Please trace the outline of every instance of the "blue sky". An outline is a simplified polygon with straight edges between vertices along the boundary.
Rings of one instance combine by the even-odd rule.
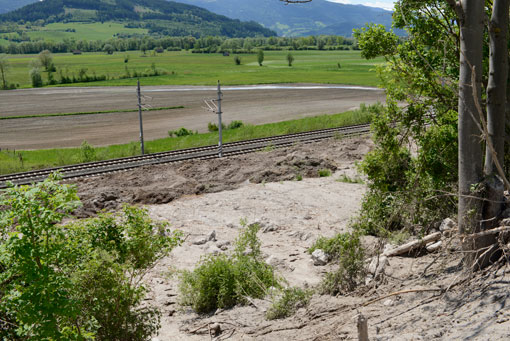
[[[367,0],[328,0],[328,1],[341,3],[348,4],[359,4],[367,6],[383,8],[389,10],[393,10],[393,6],[394,0],[373,0],[375,1]]]

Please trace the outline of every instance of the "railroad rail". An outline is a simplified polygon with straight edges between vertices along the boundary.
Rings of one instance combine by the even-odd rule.
[[[6,188],[8,182],[20,185],[42,181],[52,173],[58,171],[64,179],[69,179],[92,176],[96,176],[114,172],[122,171],[144,166],[176,162],[195,159],[200,160],[218,158],[218,145],[207,146],[129,157],[58,167],[4,175],[0,175],[0,189]],[[238,155],[256,151],[269,147],[282,147],[291,145],[298,142],[309,142],[339,136],[357,135],[369,132],[369,124],[356,125],[298,133],[234,142],[223,144],[223,157]]]

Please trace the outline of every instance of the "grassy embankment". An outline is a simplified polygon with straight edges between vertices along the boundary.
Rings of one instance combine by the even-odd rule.
[[[106,146],[108,147],[55,149],[27,151],[0,151],[0,173],[2,174],[18,172],[41,168],[60,166],[87,161],[109,159],[135,155],[139,154],[139,142],[132,142],[128,144]],[[282,122],[259,125],[247,125],[237,129],[223,131],[224,143],[229,142],[312,130],[356,124],[365,123],[370,120],[371,108],[363,106],[358,110],[332,115],[324,115]],[[218,132],[160,139],[146,142],[146,150],[151,153],[155,152],[180,149],[217,144],[218,138]]]
[[[286,57],[289,51],[266,51],[264,65],[258,66],[255,54],[240,55],[243,65],[235,65],[234,56],[225,57],[219,54],[193,54],[187,51],[167,52],[153,55],[150,51],[145,56],[137,50],[129,52],[117,52],[112,55],[101,53],[86,53],[81,55],[63,54],[54,54],[54,63],[57,69],[54,78],[60,80],[59,70],[71,77],[75,74],[77,78],[80,69],[87,69],[87,75],[107,75],[111,80],[96,82],[67,84],[71,86],[93,86],[132,85],[135,79],[117,79],[126,75],[126,66],[131,74],[135,72],[140,73],[151,69],[153,63],[158,70],[168,74],[141,78],[142,85],[214,85],[219,80],[225,85],[285,83],[322,83],[378,86],[378,79],[374,70],[376,65],[383,63],[382,58],[368,61],[361,58],[359,51],[291,51],[295,59],[292,67],[288,67]],[[29,76],[30,64],[38,55],[6,55],[11,66],[6,77],[10,83],[18,84],[23,88],[32,87]],[[47,75],[43,71],[43,78],[46,83]],[[124,62],[126,56],[130,56],[128,62]]]

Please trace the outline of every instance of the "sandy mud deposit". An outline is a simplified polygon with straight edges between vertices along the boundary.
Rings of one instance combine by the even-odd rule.
[[[231,251],[233,242],[242,228],[239,220],[259,222],[262,227],[258,234],[264,258],[293,286],[312,287],[319,283],[325,272],[335,269],[335,265],[315,266],[306,250],[319,235],[329,236],[348,230],[348,223],[358,209],[366,186],[358,183],[348,183],[337,180],[356,177],[355,163],[372,147],[367,138],[358,137],[340,140],[331,140],[218,160],[161,165],[79,181],[78,187],[84,206],[78,215],[89,216],[103,209],[116,209],[123,203],[146,204],[153,219],[168,221],[187,235],[185,242],[154,268],[146,279],[151,291],[145,303],[157,306],[162,312],[162,327],[156,340],[357,340],[356,316],[359,310],[368,318],[370,340],[505,340],[510,338],[510,313],[506,306],[510,276],[505,265],[493,268],[468,278],[459,265],[462,254],[455,238],[443,237],[443,248],[435,253],[424,253],[418,257],[389,257],[387,265],[378,280],[361,286],[352,294],[337,297],[314,295],[308,307],[300,308],[294,316],[281,320],[267,321],[264,314],[271,304],[268,300],[252,300],[251,304],[218,311],[209,315],[197,315],[190,308],[179,306],[179,270],[192,269],[203,255]],[[364,237],[363,242],[371,255],[385,245],[373,237]],[[213,323],[219,323],[222,332],[213,339],[208,332]],[[319,170],[332,170],[331,177],[318,177]]]

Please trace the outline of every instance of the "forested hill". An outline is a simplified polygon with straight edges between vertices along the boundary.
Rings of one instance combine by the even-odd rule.
[[[368,22],[382,24],[390,29],[392,21],[392,12],[377,8],[358,5],[350,5],[335,3],[325,0],[314,0],[308,3],[287,5],[279,0],[175,0],[180,2],[200,6],[217,13],[241,20],[252,20],[258,22],[284,36],[299,36],[329,34],[347,36],[351,36],[353,28],[363,27]]]
[[[176,36],[185,35],[201,36],[206,35],[216,35],[232,37],[263,36],[271,36],[276,34],[272,31],[254,22],[243,22],[213,13],[203,8],[191,5],[162,0],[45,0],[31,4],[10,12],[0,15],[0,22],[16,22],[25,21],[33,22],[41,20],[47,23],[58,22],[81,21],[100,22],[130,20],[134,26],[137,21],[142,25],[153,30],[157,28],[164,34]]]
[[[32,3],[36,2],[38,0],[14,0],[16,1],[10,0],[0,0],[0,13],[5,13],[19,8]]]

